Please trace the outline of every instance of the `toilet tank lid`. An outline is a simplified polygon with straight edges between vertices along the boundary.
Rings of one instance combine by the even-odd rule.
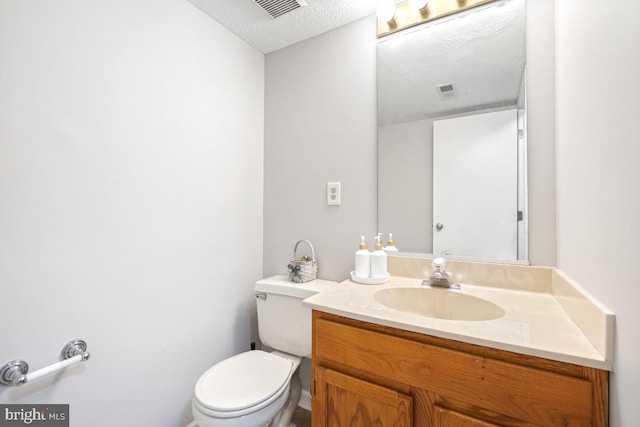
[[[314,280],[302,283],[297,283],[290,280],[288,275],[277,275],[268,278],[262,279],[256,282],[254,289],[255,291],[301,298],[307,298],[336,285],[337,282],[319,279]]]

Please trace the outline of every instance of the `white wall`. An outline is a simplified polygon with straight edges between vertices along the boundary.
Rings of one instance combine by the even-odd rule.
[[[391,232],[399,250],[405,252],[432,253],[433,224],[433,119],[415,121],[386,126],[378,128],[378,222],[380,231]]]
[[[352,268],[361,233],[371,237],[376,234],[376,61],[375,18],[369,17],[273,53],[266,55],[265,154],[264,226],[264,275],[285,273],[296,241],[308,238],[314,245],[318,260],[320,278],[341,281],[345,279]],[[326,183],[334,181],[342,182],[342,205],[326,206]]]
[[[184,0],[115,0],[72,1],[0,0],[0,275],[2,297],[0,363],[22,357],[34,370],[56,361],[62,346],[73,337],[87,340],[92,359],[61,374],[20,388],[0,388],[1,403],[70,403],[72,426],[180,426],[189,421],[191,392],[199,375],[216,361],[249,347],[254,307],[251,286],[262,273],[262,224],[264,57]]]
[[[309,239],[314,246],[318,263],[318,277],[342,282],[352,269],[360,235],[365,234],[370,239],[377,231],[376,193],[377,182],[376,127],[376,65],[375,18],[369,17],[273,53],[266,55],[265,130],[264,226],[264,260],[263,271],[265,276],[285,273],[296,242],[302,239]],[[326,206],[326,183],[341,181],[341,206]],[[306,360],[301,367],[303,390],[309,391],[310,363]]]
[[[554,8],[555,0],[528,0],[526,4],[527,116],[527,146],[528,226],[528,258],[532,265],[554,266],[556,262],[555,243],[556,234],[555,225],[556,200],[555,187],[555,107]]]
[[[640,407],[637,400],[640,377],[640,340],[637,335],[640,324],[640,281],[638,271],[640,259],[640,222],[638,213],[640,209],[640,138],[637,131],[640,93],[640,46],[640,4],[635,0],[617,0],[609,7],[602,7],[601,2],[578,0],[556,1],[557,23],[556,33],[557,95],[557,240],[558,266],[581,284],[616,314],[615,371],[610,377],[610,418],[612,427],[636,426],[640,417]]]

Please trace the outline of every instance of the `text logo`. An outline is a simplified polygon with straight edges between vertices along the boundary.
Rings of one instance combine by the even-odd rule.
[[[0,405],[0,427],[34,426],[35,427],[69,427],[69,404],[44,405],[36,404],[20,404]]]

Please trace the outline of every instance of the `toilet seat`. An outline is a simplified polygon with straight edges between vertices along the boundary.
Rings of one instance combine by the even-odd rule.
[[[295,369],[293,361],[277,355],[258,350],[253,350],[233,356],[218,363],[206,371],[197,382],[195,389],[195,399],[199,406],[211,416],[222,418],[238,417],[258,410],[270,404],[281,396],[284,391],[289,387],[290,379]]]

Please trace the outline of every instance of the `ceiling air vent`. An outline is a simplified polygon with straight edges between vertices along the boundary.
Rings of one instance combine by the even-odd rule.
[[[437,85],[436,88],[438,92],[441,96],[448,97],[454,96],[455,94],[455,90],[454,83],[449,83],[445,84]]]
[[[277,18],[283,15],[301,7],[307,6],[307,3],[303,0],[252,0],[264,10],[273,18]]]

